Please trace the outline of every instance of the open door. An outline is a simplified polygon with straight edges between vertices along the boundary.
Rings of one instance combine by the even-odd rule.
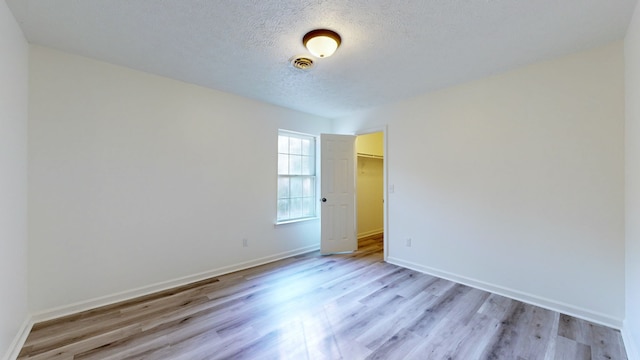
[[[321,254],[327,254],[345,252],[357,251],[355,192],[355,143],[356,136],[346,135],[320,134],[321,174]]]

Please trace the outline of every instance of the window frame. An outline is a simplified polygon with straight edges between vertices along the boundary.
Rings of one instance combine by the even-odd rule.
[[[310,134],[283,129],[278,129],[277,138],[277,152],[276,217],[276,225],[299,222],[318,219],[318,203],[317,198],[319,181],[318,183],[318,136]],[[296,179],[311,179],[310,194],[306,194],[303,185],[302,196],[291,196],[291,182],[289,183],[287,196],[282,196],[281,191],[281,178]],[[291,151],[291,144],[289,143],[287,152],[281,152],[280,137],[285,136],[289,138],[295,138],[303,140],[311,140],[312,142],[309,149],[314,153],[310,154],[304,154],[302,150],[298,153]],[[302,166],[299,174],[291,174],[291,155],[302,158],[307,157],[311,157],[312,163],[306,167]],[[299,198],[302,203],[302,212],[301,216],[291,216],[291,200]],[[279,208],[282,200],[288,200],[289,216],[281,218]],[[286,174],[281,173],[281,155],[288,156],[287,165],[288,170]],[[310,174],[303,174],[302,168],[309,170]],[[305,209],[311,209],[311,214],[305,214]],[[308,208],[304,205],[305,199],[309,201],[307,203]]]

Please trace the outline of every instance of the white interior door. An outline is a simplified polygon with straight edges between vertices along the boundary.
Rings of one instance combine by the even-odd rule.
[[[321,231],[321,253],[326,254],[353,251],[357,250],[356,217],[355,199],[356,195],[355,183],[355,142],[356,136],[346,135],[320,134],[321,144]]]

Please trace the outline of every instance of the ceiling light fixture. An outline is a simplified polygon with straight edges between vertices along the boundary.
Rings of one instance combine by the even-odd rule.
[[[308,32],[303,38],[303,44],[310,52],[314,56],[321,58],[329,57],[335,52],[341,43],[341,39],[340,35],[333,31],[325,29],[318,29]]]

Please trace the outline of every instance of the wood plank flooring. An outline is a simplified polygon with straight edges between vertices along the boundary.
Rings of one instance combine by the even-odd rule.
[[[627,359],[619,331],[493,294],[382,262],[382,238],[371,237],[361,241],[359,252],[323,257],[316,253],[299,256],[120,303],[37,324],[33,328],[18,359],[102,359],[395,359],[508,359],[512,360],[555,359]]]

